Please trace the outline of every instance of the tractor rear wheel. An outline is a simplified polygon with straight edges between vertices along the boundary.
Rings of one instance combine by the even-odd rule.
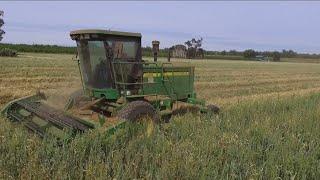
[[[118,118],[134,122],[135,121],[137,121],[143,118],[151,118],[153,121],[154,122],[158,123],[160,120],[159,114],[157,113],[155,108],[149,103],[145,101],[134,101],[129,103],[118,112]]]
[[[217,114],[219,113],[220,109],[218,106],[211,104],[207,106],[208,112],[212,113]]]

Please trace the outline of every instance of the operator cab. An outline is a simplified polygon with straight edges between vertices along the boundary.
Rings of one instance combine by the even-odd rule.
[[[141,74],[142,70],[138,64],[141,60],[141,33],[135,33],[101,30],[89,29],[87,30],[79,30],[70,32],[71,39],[76,41],[81,73],[83,84],[86,89],[94,90],[95,89],[103,89],[116,88],[116,82],[130,83],[129,82],[135,83]],[[123,62],[129,62],[123,67],[117,67],[113,64],[116,62],[120,63]]]

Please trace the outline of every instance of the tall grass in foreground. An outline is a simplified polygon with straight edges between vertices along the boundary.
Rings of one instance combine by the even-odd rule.
[[[240,103],[226,110],[216,117],[203,116],[199,118],[190,114],[182,117],[175,117],[171,123],[153,127],[153,132],[149,133],[152,126],[135,124],[120,131],[110,138],[106,138],[103,132],[96,131],[77,137],[71,143],[57,146],[55,141],[51,139],[38,140],[35,136],[28,134],[22,127],[14,128],[12,124],[2,119],[0,130],[0,178],[20,178],[45,179],[52,178],[59,179],[106,178],[129,179],[133,178],[162,179],[197,179],[201,178],[214,179],[219,178],[238,179],[257,178],[268,179],[273,178],[317,179],[320,175],[320,125],[319,121],[320,113],[320,95],[316,94],[306,97],[293,97],[288,99]]]

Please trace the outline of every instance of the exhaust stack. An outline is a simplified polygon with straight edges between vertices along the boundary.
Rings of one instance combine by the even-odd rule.
[[[157,57],[159,52],[159,48],[160,42],[156,40],[155,40],[153,41],[152,42],[152,46],[153,48],[152,49],[154,58],[154,62],[157,62]]]

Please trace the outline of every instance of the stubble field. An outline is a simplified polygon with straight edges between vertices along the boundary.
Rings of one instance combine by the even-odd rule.
[[[314,63],[297,63],[283,62],[279,63],[218,60],[183,60],[173,59],[174,63],[184,62],[196,66],[196,82],[195,87],[199,97],[204,99],[208,102],[221,106],[222,112],[217,116],[211,117],[207,116],[197,117],[190,114],[172,119],[171,123],[153,127],[152,133],[145,133],[147,127],[143,125],[136,125],[118,132],[112,138],[106,138],[103,132],[92,132],[75,138],[75,140],[62,146],[57,146],[53,139],[40,140],[18,125],[14,125],[3,118],[0,119],[0,178],[9,178],[13,179],[22,178],[47,179],[51,178],[66,179],[96,178],[107,179],[113,178],[122,179],[140,178],[153,179],[211,179],[215,178],[244,179],[275,178],[290,179],[317,179],[320,175],[320,122],[320,64]],[[71,55],[47,54],[37,54],[27,53],[15,58],[0,58],[0,107],[4,106],[9,100],[33,94],[38,90],[43,91],[49,95],[50,102],[57,107],[62,107],[67,96],[73,91],[81,87],[80,78],[76,62]]]

